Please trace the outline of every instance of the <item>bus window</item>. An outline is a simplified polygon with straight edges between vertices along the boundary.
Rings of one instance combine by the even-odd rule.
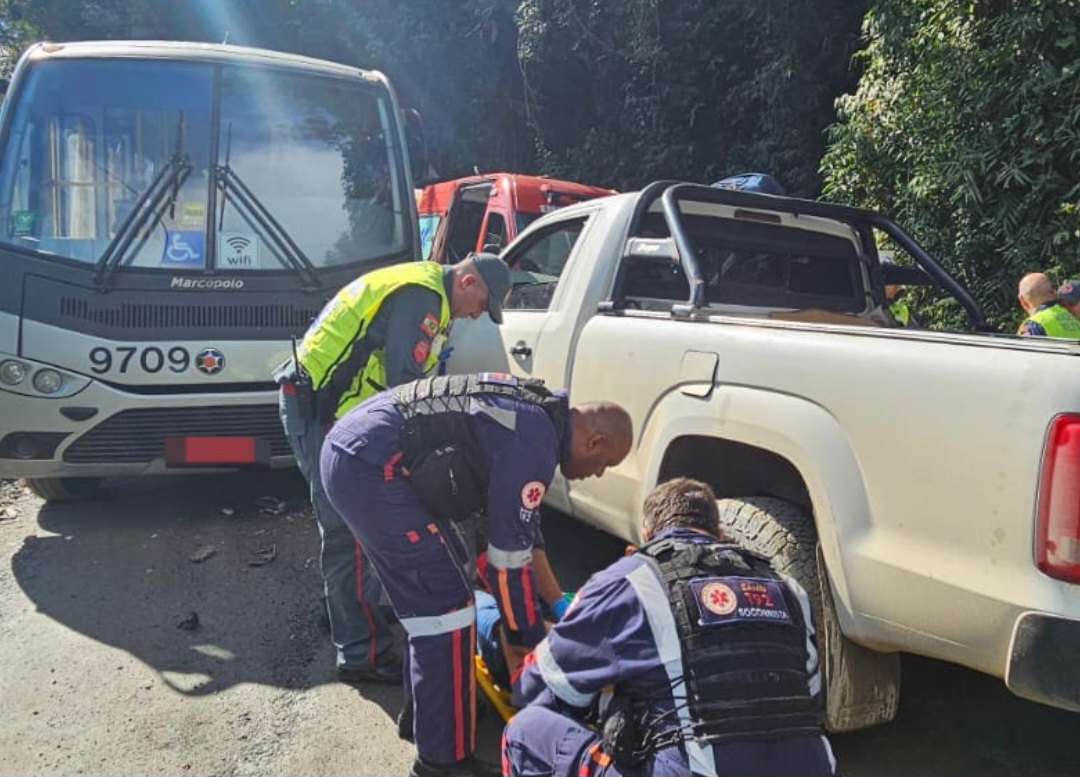
[[[169,265],[169,232],[176,232],[192,252],[180,264],[187,267],[202,267],[205,253],[200,232],[207,205],[212,72],[209,66],[150,61],[136,68],[125,62],[104,60],[91,62],[52,61],[33,68],[13,119],[10,150],[0,180],[0,241],[88,263],[98,260],[132,206],[160,169],[177,150],[189,157],[193,171],[177,190],[177,206],[166,220],[138,238],[125,263],[136,266]]]
[[[291,238],[315,269],[400,254],[406,250],[403,223],[410,204],[401,200],[400,166],[396,161],[387,103],[358,83],[262,69],[227,68],[223,80],[219,157]],[[229,240],[259,240],[251,222],[228,197],[223,205],[218,266],[229,269],[281,269],[286,266],[271,246],[259,241],[256,249],[247,251],[248,262],[240,262]]]

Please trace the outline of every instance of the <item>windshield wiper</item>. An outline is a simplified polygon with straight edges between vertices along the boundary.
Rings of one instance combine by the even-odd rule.
[[[221,194],[222,200],[219,217],[218,232],[223,229],[226,203],[232,204],[243,220],[270,249],[279,262],[295,270],[303,282],[303,289],[308,292],[322,287],[314,266],[280,223],[230,166],[232,125],[230,124],[227,132],[225,162],[213,168],[213,178],[215,186]]]
[[[184,117],[182,111],[178,118],[176,146],[173,153],[152,179],[148,187],[136,198],[131,209],[125,216],[116,233],[95,265],[95,283],[104,287],[111,276],[127,255],[134,240],[141,234],[139,249],[148,237],[152,226],[160,223],[167,208],[170,212],[170,219],[180,189],[192,171],[192,164],[188,155],[183,149]]]

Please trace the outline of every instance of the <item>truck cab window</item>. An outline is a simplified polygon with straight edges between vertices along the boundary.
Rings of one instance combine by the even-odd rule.
[[[504,217],[500,213],[494,212],[489,212],[484,231],[483,247],[491,246],[496,247],[500,250],[506,245],[506,226]]]
[[[452,220],[448,237],[448,259],[451,263],[462,260],[471,252],[475,250],[477,236],[480,230],[487,205],[486,198],[481,201],[465,197],[456,206],[456,212]]]
[[[709,303],[795,309],[812,308],[851,313],[863,312],[866,301],[861,292],[859,257],[852,242],[842,237],[806,230],[756,223],[689,217],[688,222],[701,273],[707,285]],[[626,297],[684,302],[689,296],[689,287],[681,267],[666,261],[635,260],[626,267],[623,292]],[[667,237],[666,227],[654,222],[648,236]]]
[[[549,306],[556,287],[571,253],[583,230],[586,218],[561,223],[551,229],[538,234],[507,258],[512,270],[513,289],[506,307],[519,309],[546,310]]]

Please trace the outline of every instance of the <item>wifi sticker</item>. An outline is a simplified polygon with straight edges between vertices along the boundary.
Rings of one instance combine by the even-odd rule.
[[[254,269],[259,267],[259,241],[255,235],[246,233],[226,232],[221,232],[218,236],[217,264],[219,268],[231,270]]]

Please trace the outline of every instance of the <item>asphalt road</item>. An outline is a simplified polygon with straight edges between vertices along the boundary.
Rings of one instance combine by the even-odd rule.
[[[397,739],[393,721],[402,700],[399,688],[371,687],[358,691],[334,681],[332,650],[319,618],[318,536],[298,477],[292,472],[137,480],[117,484],[101,499],[87,504],[46,504],[11,483],[0,485],[0,587],[0,774],[292,775],[404,774],[412,758],[412,747]],[[858,777],[901,775],[1075,775],[1078,770],[1072,739],[1080,718],[1013,698],[996,679],[929,660],[905,656],[900,716],[888,726],[832,738],[844,773]],[[621,543],[554,513],[545,518],[545,535],[560,579],[568,589],[621,552]],[[480,726],[480,754],[494,758],[499,727],[491,714]]]

